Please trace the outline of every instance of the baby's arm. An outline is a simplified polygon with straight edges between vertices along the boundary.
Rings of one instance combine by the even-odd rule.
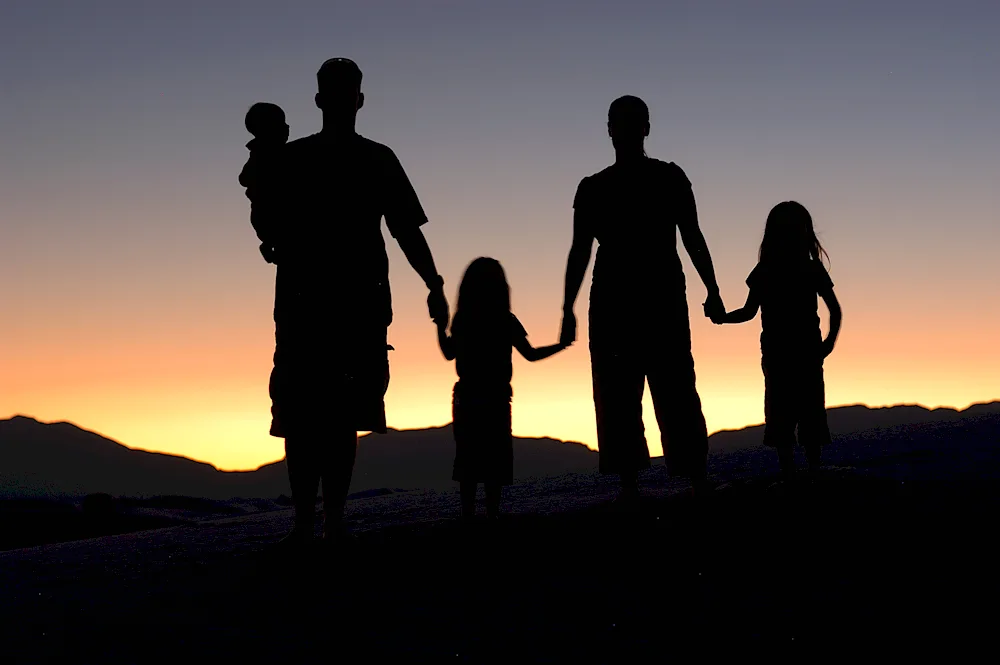
[[[842,312],[841,307],[832,287],[828,287],[819,291],[819,294],[826,304],[830,312],[830,330],[827,337],[823,343],[823,354],[824,358],[831,354],[840,331],[842,320]]]
[[[526,337],[520,337],[514,342],[514,346],[523,357],[530,362],[538,361],[549,357],[563,350],[570,345],[559,343],[543,347],[534,348],[528,341]]]
[[[454,342],[453,338],[449,336],[446,329],[449,322],[445,319],[437,322],[439,345],[444,356],[449,361],[454,360],[456,356],[454,346]]]
[[[718,324],[730,323],[735,324],[747,322],[751,320],[756,316],[759,309],[759,302],[752,288],[748,293],[747,299],[743,307],[725,314],[714,322]]]

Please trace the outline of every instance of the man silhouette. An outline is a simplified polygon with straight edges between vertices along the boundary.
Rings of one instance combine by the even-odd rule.
[[[350,59],[336,58],[324,62],[317,74],[318,86],[315,103],[322,112],[322,131],[288,143],[282,152],[273,184],[280,199],[280,220],[274,220],[277,270],[274,314],[276,345],[269,390],[272,401],[271,435],[285,439],[286,460],[295,512],[295,526],[283,543],[301,546],[312,539],[319,480],[323,483],[325,540],[342,533],[342,516],[355,462],[358,431],[386,432],[384,397],[389,379],[387,329],[392,319],[387,256],[381,229],[382,217],[408,260],[429,288],[428,309],[433,320],[448,320],[448,306],[432,255],[420,227],[428,221],[410,181],[392,150],[355,133],[356,113],[364,104],[359,67]]]

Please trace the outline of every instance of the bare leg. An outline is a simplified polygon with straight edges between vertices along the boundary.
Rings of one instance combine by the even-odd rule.
[[[286,463],[295,511],[295,519],[293,531],[285,540],[308,541],[313,537],[315,518],[315,509],[320,477],[320,470],[316,452],[317,442],[309,438],[285,438]]]
[[[357,451],[357,433],[353,431],[345,431],[335,435],[332,441],[324,442],[320,456],[320,467],[323,483],[324,505],[324,538],[331,538],[340,534],[344,509],[350,488]]]
[[[462,508],[462,518],[465,520],[471,520],[475,517],[476,509],[476,501],[477,483],[471,482],[460,482],[460,489]]]
[[[794,454],[794,449],[790,446],[782,446],[777,449],[782,478],[786,481],[792,481],[795,473]]]
[[[620,496],[625,501],[633,501],[638,500],[640,495],[638,483],[638,472],[635,470],[623,471],[620,475],[621,491]]]
[[[821,446],[814,444],[807,444],[806,449],[806,453],[808,464],[809,476],[814,481],[819,471],[821,460]]]
[[[495,519],[499,517],[500,513],[500,507],[502,495],[502,486],[498,483],[486,483],[485,486],[487,509],[487,516],[491,519]]]

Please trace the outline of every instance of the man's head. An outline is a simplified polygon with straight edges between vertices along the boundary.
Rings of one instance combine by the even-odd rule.
[[[650,134],[649,111],[644,101],[636,96],[626,95],[615,100],[609,108],[608,123],[608,132],[616,149],[642,146],[644,139]]]
[[[278,106],[271,103],[262,102],[252,105],[245,117],[246,130],[256,138],[266,142],[278,142],[283,143],[287,141],[289,134],[289,128],[286,122],[283,110]]]
[[[323,63],[317,73],[318,91],[315,97],[315,103],[323,112],[325,117],[329,117],[335,120],[353,121],[358,110],[363,106],[364,96],[360,89],[363,74],[355,62],[346,58],[332,58]]]

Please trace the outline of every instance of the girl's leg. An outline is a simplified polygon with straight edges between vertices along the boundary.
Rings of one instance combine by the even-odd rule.
[[[477,482],[460,482],[460,490],[462,509],[462,518],[468,520],[475,518],[476,506],[476,502]]]
[[[815,474],[819,470],[821,459],[821,447],[813,442],[808,442],[806,445],[806,453],[809,471],[811,474]]]
[[[486,483],[485,487],[487,507],[487,515],[490,519],[494,519],[498,517],[500,513],[500,508],[502,493],[502,485],[498,483]]]

